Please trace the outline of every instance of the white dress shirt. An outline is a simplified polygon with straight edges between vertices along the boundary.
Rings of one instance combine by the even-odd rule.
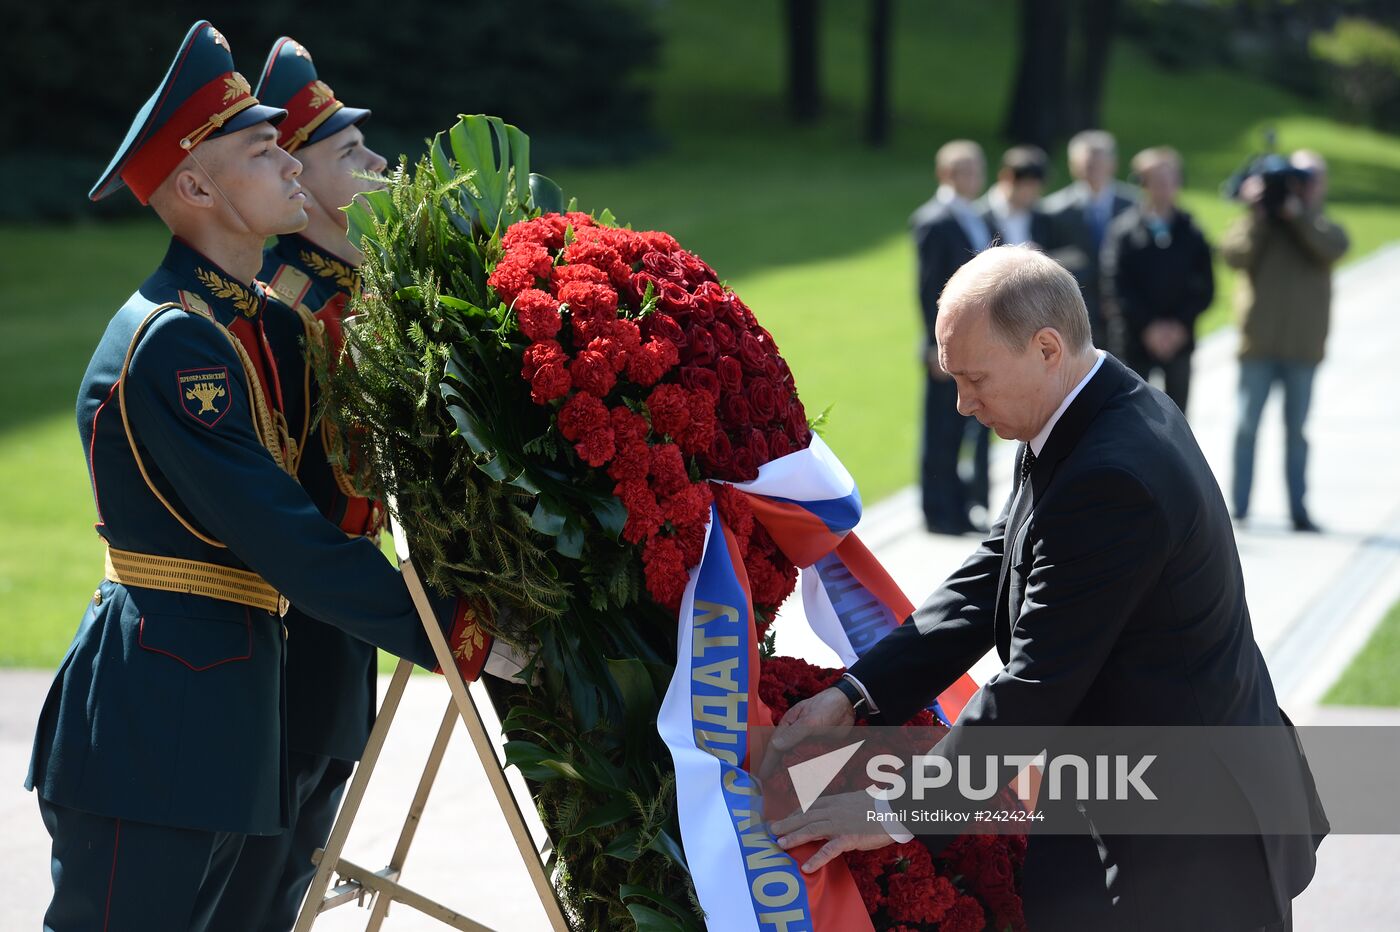
[[[1031,214],[1029,210],[1014,210],[1003,194],[999,185],[995,185],[988,191],[987,199],[998,225],[1001,236],[1001,243],[1005,245],[1023,245],[1031,242]]]

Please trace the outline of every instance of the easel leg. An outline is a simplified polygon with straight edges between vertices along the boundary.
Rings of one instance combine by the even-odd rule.
[[[456,702],[449,700],[443,718],[388,867],[391,879],[397,880],[401,874],[428,799],[441,766],[457,717]],[[383,896],[376,896],[366,932],[379,932],[386,917],[391,900]]]
[[[320,854],[317,868],[292,932],[309,932],[319,912],[350,831],[360,807],[412,671],[413,664],[406,660],[400,660],[389,683],[363,754],[346,792],[327,842]]]

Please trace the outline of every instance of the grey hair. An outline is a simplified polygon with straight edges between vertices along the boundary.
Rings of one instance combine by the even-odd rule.
[[[961,267],[947,282],[939,298],[939,313],[970,308],[986,309],[994,335],[1013,351],[1022,352],[1035,334],[1045,327],[1058,331],[1070,352],[1085,352],[1093,346],[1087,309],[1079,286],[1073,276],[1058,263],[1038,250],[1028,246],[1004,245],[986,249]]]

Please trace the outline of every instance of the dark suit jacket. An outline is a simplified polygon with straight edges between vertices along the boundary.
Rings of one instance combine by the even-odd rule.
[[[1124,352],[1143,353],[1142,334],[1148,325],[1159,320],[1174,320],[1184,325],[1191,337],[1182,352],[1193,351],[1195,321],[1210,305],[1215,295],[1211,248],[1188,212],[1177,209],[1167,236],[1159,241],[1151,231],[1140,208],[1135,206],[1117,217],[1110,226],[1100,254],[1102,280],[1101,295],[1106,315],[1120,326]]]
[[[1053,242],[1054,236],[1051,217],[1038,206],[1030,209],[1030,228],[1029,233],[1031,243],[1043,250],[1047,248],[1047,243]],[[998,245],[1005,244],[1005,233],[987,195],[985,195],[973,205],[989,228]]]
[[[1254,641],[1232,528],[1220,490],[1181,413],[1172,402],[1110,356],[1056,424],[1019,497],[1007,507],[978,550],[901,626],[870,650],[852,669],[888,722],[901,722],[923,707],[993,645],[1006,666],[973,697],[946,740],[955,743],[975,725],[1283,725],[1263,656]],[[1108,883],[1119,904],[1103,925],[1085,919],[1078,928],[1248,928],[1274,922],[1313,874],[1315,840],[1307,836],[1118,836],[1103,838],[1102,873],[1084,882]],[[1289,751],[1311,795],[1311,778],[1296,747]],[[1033,835],[1031,848],[1055,838]],[[1302,805],[1321,810],[1313,794]]]
[[[1044,250],[1074,275],[1083,292],[1096,344],[1102,347],[1105,334],[1103,313],[1100,302],[1100,281],[1099,248],[1094,244],[1092,230],[1087,214],[1087,188],[1075,183],[1042,199],[1040,208],[1050,219],[1050,241],[1041,244]],[[1111,221],[1137,202],[1137,190],[1115,181]]]
[[[910,219],[910,223],[918,260],[918,290],[925,328],[926,346],[935,344],[934,332],[938,299],[944,286],[958,268],[978,253],[984,244],[973,244],[948,205],[934,197],[917,209]]]

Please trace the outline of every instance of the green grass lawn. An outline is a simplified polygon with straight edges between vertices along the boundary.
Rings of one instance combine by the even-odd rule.
[[[1324,696],[1323,703],[1330,705],[1400,707],[1400,601],[1390,608],[1363,648],[1352,660],[1341,677]]]
[[[863,10],[858,4],[828,5],[824,36],[828,114],[817,127],[791,128],[781,110],[782,59],[777,5],[725,0],[681,0],[656,8],[668,46],[657,80],[656,121],[671,142],[666,152],[623,166],[549,171],[588,210],[607,206],[633,226],[668,230],[710,262],[761,316],[792,364],[809,412],[834,406],[825,437],[854,474],[870,502],[914,480],[920,382],[913,258],[905,229],[909,212],[933,192],[932,154],[941,142],[959,135],[981,140],[995,160],[1001,150],[998,129],[1011,76],[1014,32],[1008,4],[942,4],[936,17],[911,0],[897,4],[894,58],[895,137],[890,147],[875,152],[858,142],[864,81]],[[76,385],[106,319],[161,257],[164,232],[150,220],[98,226],[0,228],[0,383],[6,403],[0,410],[0,585],[10,616],[0,664],[45,666],[56,662],[101,571],[92,505],[73,422]],[[1218,197],[1217,186],[1257,144],[1264,126],[1276,126],[1283,147],[1318,147],[1333,163],[1334,212],[1354,237],[1353,258],[1400,236],[1400,139],[1333,122],[1319,105],[1219,70],[1164,74],[1125,43],[1114,54],[1106,122],[1119,136],[1125,160],[1137,147],[1176,144],[1187,161],[1186,202],[1215,241],[1238,210]],[[1201,326],[1211,330],[1226,322],[1231,280],[1222,266],[1218,301]],[[463,88],[462,110],[472,109],[470,88]]]

